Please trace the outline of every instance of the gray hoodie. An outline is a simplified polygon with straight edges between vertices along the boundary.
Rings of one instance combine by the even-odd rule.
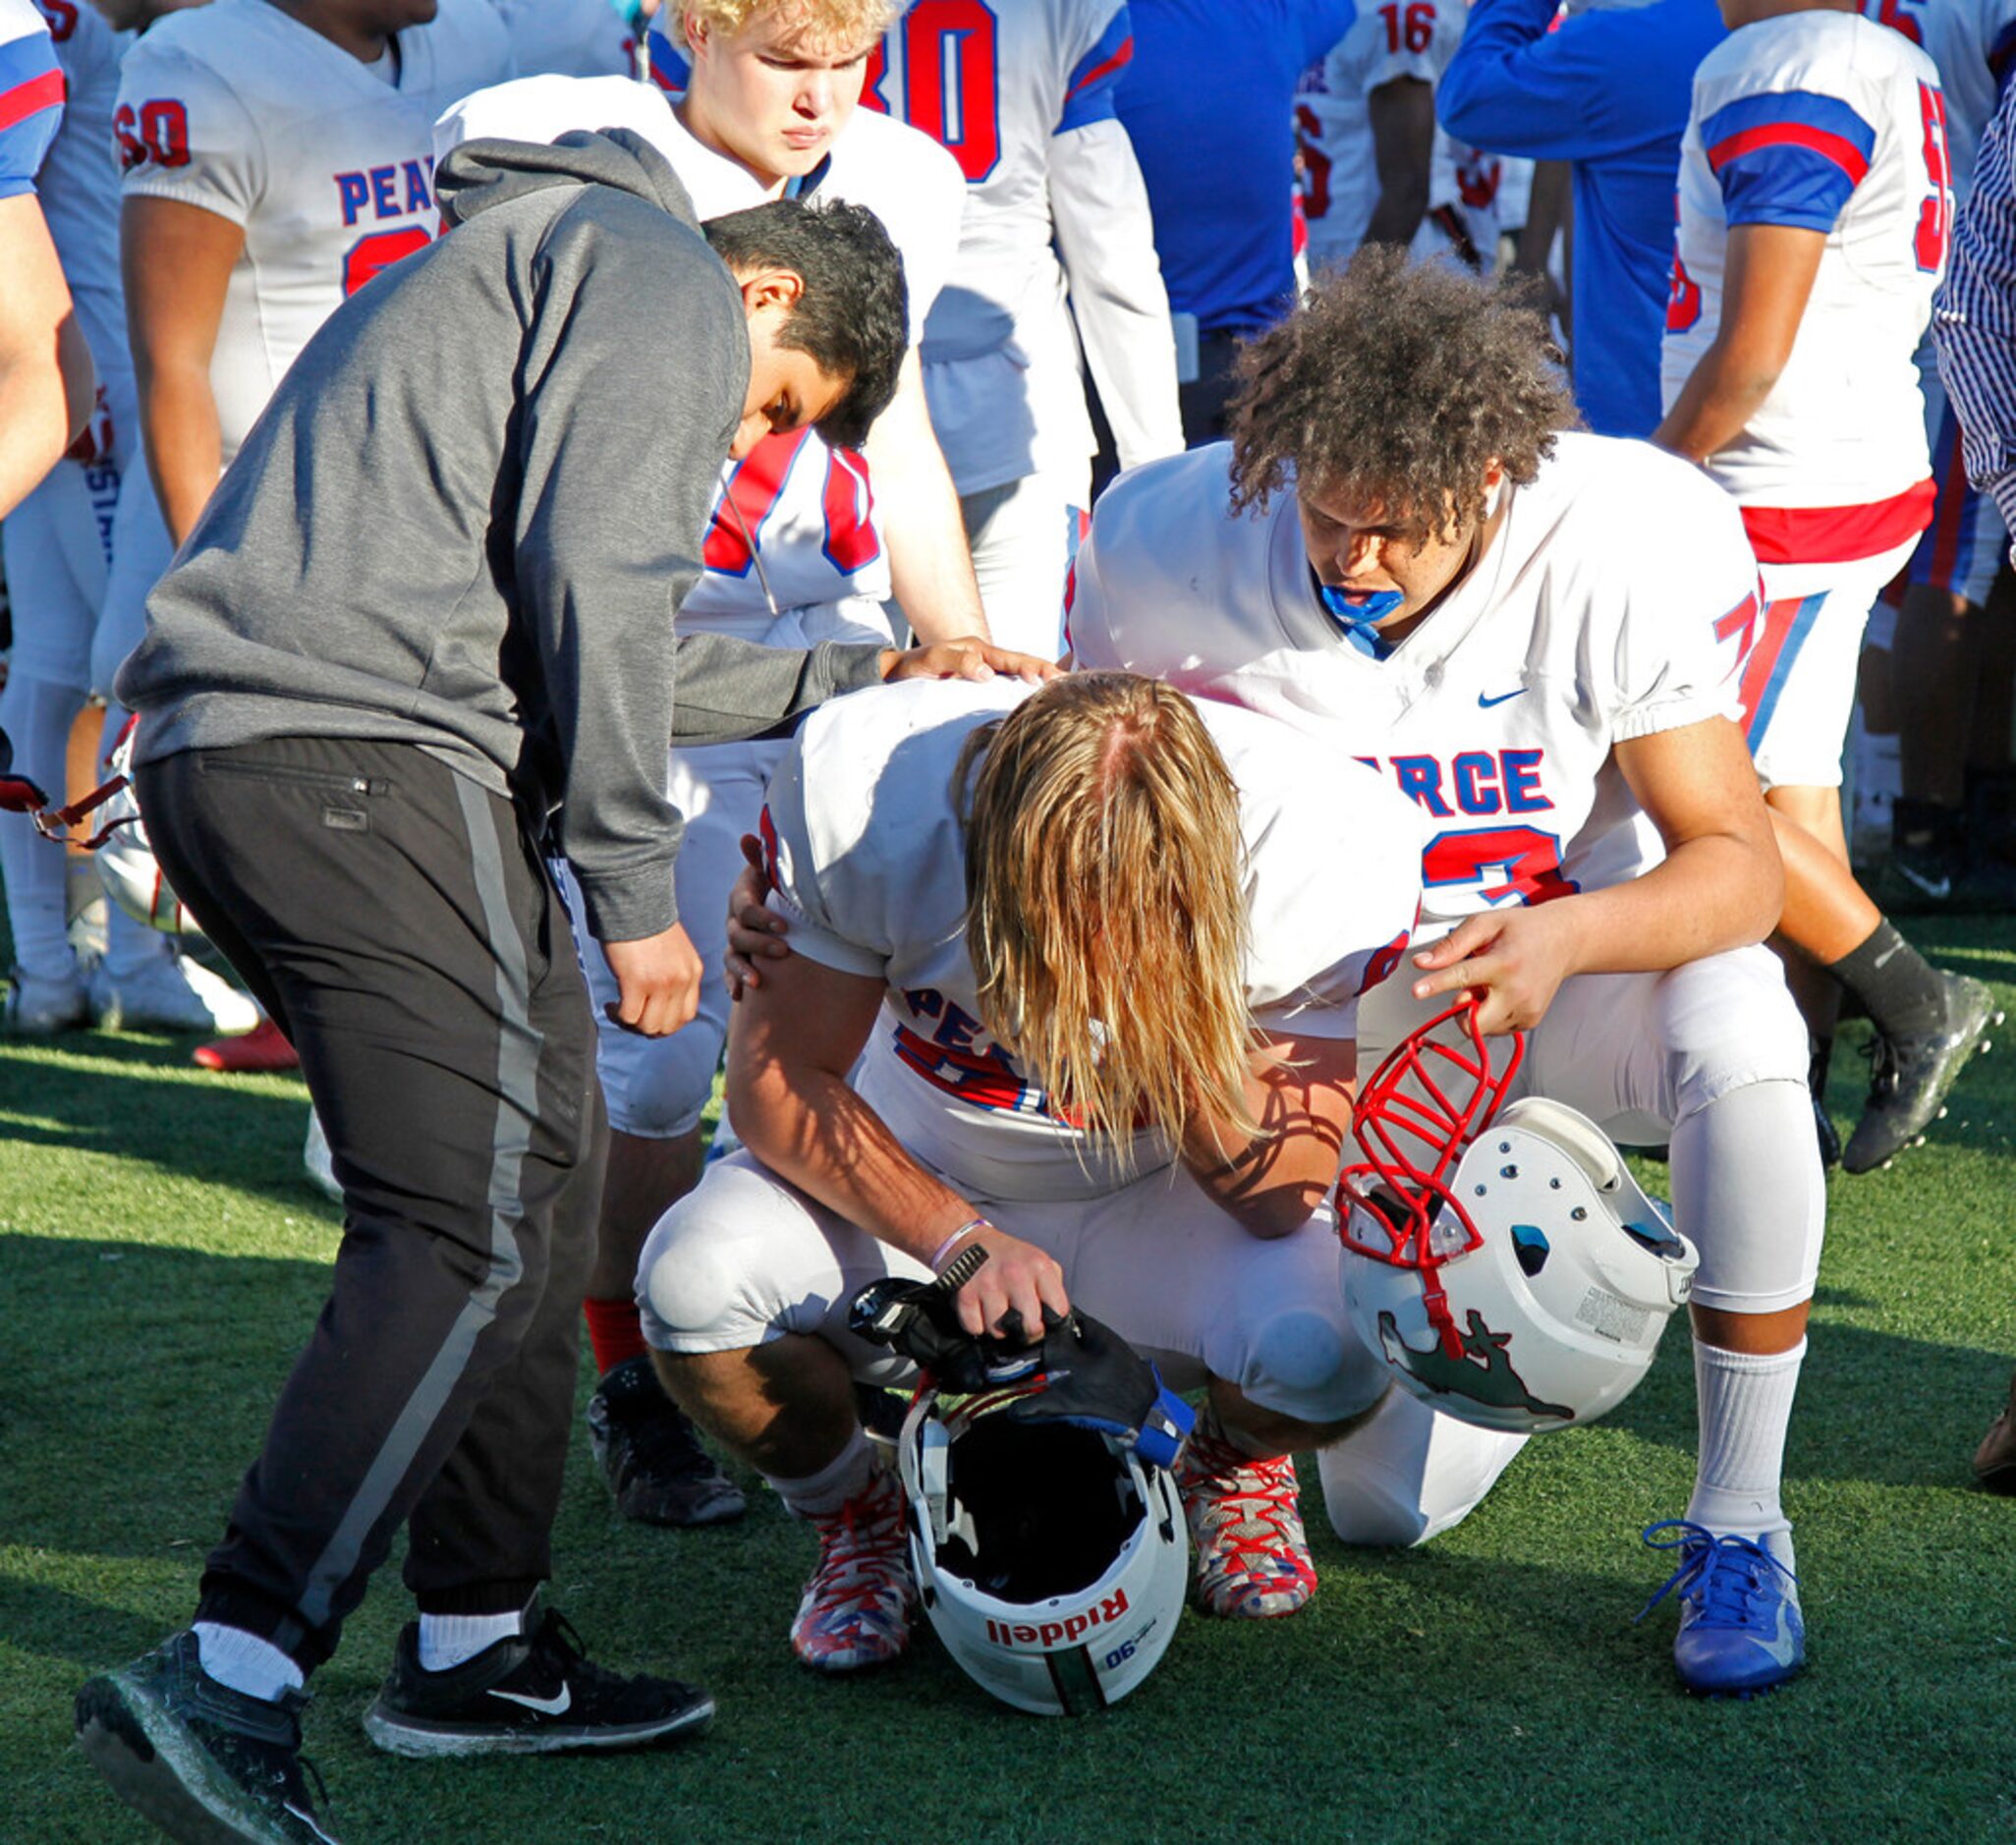
[[[451,234],[374,281],[331,315],[288,372],[148,606],[148,633],[118,675],[117,696],[141,714],[136,760],[295,735],[413,743],[518,805],[535,834],[557,807],[549,843],[572,863],[595,937],[634,940],[674,921],[671,870],[683,823],[665,797],[667,744],[753,736],[876,675],[873,647],[772,650],[706,635],[679,646],[676,714],[673,615],[699,577],[701,537],[747,389],[750,354],[740,293],[700,233],[690,200],[662,155],[625,130],[538,146],[480,140],[458,148],[440,167],[437,190]]]

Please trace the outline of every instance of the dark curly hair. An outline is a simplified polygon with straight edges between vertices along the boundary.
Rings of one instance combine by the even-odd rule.
[[[1241,383],[1232,407],[1232,501],[1236,510],[1260,505],[1299,478],[1317,492],[1382,510],[1383,521],[1412,542],[1453,534],[1484,513],[1485,470],[1495,458],[1515,484],[1529,483],[1554,448],[1555,431],[1580,424],[1545,320],[1516,285],[1489,283],[1443,264],[1410,263],[1400,248],[1363,247],[1345,269],[1321,275],[1301,308],[1245,347],[1238,362]]]

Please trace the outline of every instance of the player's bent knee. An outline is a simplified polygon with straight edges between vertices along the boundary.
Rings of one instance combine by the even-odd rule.
[[[1805,1084],[1809,1057],[1808,1031],[1775,961],[1764,950],[1715,957],[1672,972],[1659,982],[1657,1025],[1663,1040],[1675,1121],[1693,1115],[1733,1090],[1756,1083],[1784,1081]]]
[[[677,1139],[697,1129],[711,1093],[726,1032],[702,1013],[677,1034],[639,1045],[611,1101],[612,1124],[621,1132],[647,1139]]]
[[[1338,1313],[1307,1304],[1276,1309],[1246,1327],[1240,1364],[1227,1372],[1251,1400],[1260,1406],[1314,1425],[1337,1424],[1361,1416],[1376,1402],[1387,1384],[1386,1371]]]
[[[645,1341],[657,1350],[706,1352],[755,1345],[767,1336],[774,1315],[764,1311],[750,1243],[735,1234],[720,1234],[702,1191],[688,1196],[664,1214],[650,1232],[640,1258],[637,1291]]]

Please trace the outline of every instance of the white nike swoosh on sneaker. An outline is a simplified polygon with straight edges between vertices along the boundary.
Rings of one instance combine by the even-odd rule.
[[[571,1686],[564,1685],[556,1698],[546,1699],[493,1689],[488,1695],[511,1702],[545,1715],[556,1717],[565,1713],[571,1706]]]
[[[1951,895],[1951,879],[1945,875],[1930,877],[1920,873],[1901,862],[1893,860],[1893,865],[1898,873],[1923,893],[1934,899],[1943,900]],[[1887,954],[1876,961],[1877,970],[1889,958]]]

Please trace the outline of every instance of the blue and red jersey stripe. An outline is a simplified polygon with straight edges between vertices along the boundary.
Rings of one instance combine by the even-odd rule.
[[[1728,224],[1766,223],[1828,231],[1867,173],[1875,151],[1876,131],[1847,101],[1812,91],[1790,90],[1740,97],[1704,119],[1701,134],[1707,159],[1721,188]]]
[[[65,97],[65,81],[45,32],[35,31],[0,44],[0,196],[13,196],[32,190],[34,179],[60,125]]]
[[[1117,116],[1113,97],[1134,56],[1134,42],[1128,6],[1119,6],[1098,39],[1070,73],[1065,100],[1056,132],[1061,134]]]

